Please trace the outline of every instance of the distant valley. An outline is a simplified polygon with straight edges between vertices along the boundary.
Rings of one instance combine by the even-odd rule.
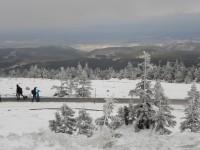
[[[176,42],[168,44],[158,45],[154,44],[133,46],[111,47],[95,49],[88,52],[77,49],[70,47],[48,46],[29,48],[0,48],[0,68],[2,69],[23,68],[29,67],[31,65],[35,65],[42,66],[50,68],[57,68],[62,66],[66,67],[67,66],[76,66],[79,62],[83,64],[87,62],[90,67],[94,68],[98,67],[101,68],[105,68],[112,67],[116,69],[120,69],[127,65],[127,62],[130,61],[135,65],[143,59],[141,57],[144,50],[149,52],[151,54],[152,62],[156,64],[164,64],[168,61],[174,61],[178,60],[184,62],[185,66],[190,66],[195,65],[199,63],[200,53],[200,42],[190,42]]]

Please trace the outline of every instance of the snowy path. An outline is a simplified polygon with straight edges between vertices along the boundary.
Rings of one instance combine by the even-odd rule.
[[[89,103],[87,102],[92,103],[104,103],[105,101],[105,99],[103,98],[40,98],[40,102],[69,102],[84,103],[82,102]],[[116,98],[118,104],[119,103],[127,103],[131,101],[134,103],[138,103],[141,102],[140,99],[136,98],[130,99],[132,98]],[[188,101],[184,99],[169,99],[169,103],[173,105],[187,105]],[[17,99],[15,98],[10,97],[12,98],[5,97],[7,98],[3,98],[2,97],[1,102],[31,102],[31,99],[29,98],[25,100],[22,99],[18,101],[19,100],[15,100]]]

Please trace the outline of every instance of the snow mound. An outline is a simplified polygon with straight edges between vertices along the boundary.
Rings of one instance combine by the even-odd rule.
[[[124,127],[116,131],[124,135],[120,138],[116,138],[112,137],[106,129],[101,132],[97,132],[93,137],[89,138],[83,136],[75,135],[73,136],[65,134],[59,133],[60,134],[53,133],[49,131],[43,131],[20,135],[15,134],[11,134],[7,136],[0,136],[0,142],[1,150],[60,150],[99,150],[103,149],[112,150],[179,150],[183,149],[196,150],[200,149],[200,133],[178,133],[168,136],[158,135],[151,131],[142,131],[138,133],[134,132],[132,127]]]

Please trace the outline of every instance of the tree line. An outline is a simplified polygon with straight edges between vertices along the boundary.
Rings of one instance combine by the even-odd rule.
[[[3,77],[16,77],[37,78],[60,79],[72,79],[79,78],[81,73],[84,72],[86,73],[86,77],[90,80],[107,80],[113,78],[124,79],[128,79],[132,80],[137,79],[141,79],[143,75],[144,68],[142,63],[140,63],[136,66],[135,66],[130,62],[128,62],[127,66],[124,68],[120,70],[115,70],[111,67],[104,69],[97,68],[93,69],[89,67],[90,66],[86,63],[83,67],[80,63],[75,67],[66,67],[68,68],[61,67],[57,69],[51,69],[40,67],[36,65],[30,66],[30,68],[26,69],[13,69],[7,72],[3,71],[0,71],[0,76]],[[199,82],[200,80],[200,66],[195,66],[187,67],[183,64],[185,63],[179,62],[178,60],[174,62],[168,62],[164,65],[157,65],[151,64],[151,66],[147,71],[147,79],[152,80],[161,80],[172,83],[190,83],[194,81]]]

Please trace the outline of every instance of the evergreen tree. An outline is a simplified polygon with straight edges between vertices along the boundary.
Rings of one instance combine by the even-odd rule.
[[[191,130],[191,132],[195,132],[200,131],[200,95],[199,90],[198,92],[196,86],[194,83],[191,87],[191,89],[188,93],[188,97],[187,100],[189,101],[189,105],[185,110],[185,116],[184,120],[185,119],[181,124],[181,130],[183,131],[187,129]]]
[[[151,128],[153,124],[153,120],[152,119],[156,112],[155,111],[153,108],[154,103],[153,102],[152,98],[153,94],[151,87],[151,82],[149,81],[147,81],[147,75],[148,69],[150,65],[150,56],[148,53],[144,52],[144,65],[143,63],[144,73],[143,78],[141,82],[137,84],[135,90],[132,91],[136,94],[135,95],[140,97],[141,103],[136,105],[134,108],[135,112],[136,119],[135,124],[135,130],[138,131],[141,129],[149,129]]]
[[[162,80],[163,78],[166,82],[167,81],[171,83],[172,82],[174,77],[173,76],[174,72],[173,74],[173,67],[170,62],[167,62],[166,66],[164,68]]]
[[[76,69],[76,76],[78,79],[80,74],[81,75],[83,71],[83,69],[80,63],[81,62],[79,62]]]
[[[180,62],[176,61],[175,66],[175,76],[174,74],[175,78],[175,81],[181,83],[179,82],[184,82],[185,77],[186,75],[186,71],[185,67],[183,63],[178,63]]]
[[[40,73],[38,72],[40,72],[38,66],[36,65],[32,66],[31,66],[28,73],[28,77],[33,78],[38,78]]]
[[[103,106],[103,116],[99,118],[97,118],[95,122],[96,122],[97,125],[102,126],[106,126],[112,129],[115,129],[121,126],[122,124],[120,117],[117,115],[118,116],[113,116],[112,113],[113,113],[114,105],[116,100],[111,98],[107,99],[106,100],[106,101],[104,105]]]
[[[158,81],[157,81],[154,87],[154,102],[155,104],[159,109],[154,117],[154,124],[155,131],[160,133],[161,134],[169,134],[172,132],[167,128],[170,127],[174,127],[176,125],[176,121],[172,120],[175,118],[171,113],[172,108],[169,106],[167,97],[164,94],[164,89],[162,87],[160,82]]]
[[[56,76],[56,78],[63,81],[67,80],[67,73],[64,67],[60,67],[60,69]]]
[[[79,111],[79,115],[76,119],[77,123],[77,129],[79,134],[83,134],[89,137],[92,136],[94,128],[94,125],[92,123],[92,119],[89,115],[85,110],[81,110]]]
[[[91,93],[90,91],[91,89],[91,83],[89,79],[88,80],[88,76],[87,73],[83,70],[80,76],[79,75],[79,79],[77,79],[78,81],[78,85],[76,89],[76,92],[77,96],[82,97],[90,97]]]
[[[78,86],[76,81],[75,80],[71,78],[72,79],[70,79],[65,82],[67,82],[66,85],[67,83],[69,97],[73,96],[73,94],[77,88],[77,86]]]
[[[185,78],[185,83],[191,83],[193,80],[193,75],[191,71],[189,70],[187,73],[186,77]]]
[[[183,82],[185,77],[184,76],[183,72],[179,70],[176,72],[175,73],[175,81],[179,83]]]
[[[63,97],[70,94],[68,93],[69,89],[67,85],[66,87],[66,82],[65,81],[61,81],[59,86],[54,85],[52,88],[52,89],[56,89],[57,90],[55,94],[54,95],[54,96]]]
[[[128,63],[125,69],[124,70],[124,75],[125,73],[124,78],[132,79],[135,79],[136,77],[136,75],[134,71],[134,68],[131,62],[128,62]]]
[[[76,126],[76,119],[74,118],[74,114],[75,112],[69,107],[65,104],[60,108],[60,111],[55,113],[55,120],[50,120],[49,122],[49,126],[52,132],[53,131],[57,133],[62,133],[73,134],[73,133],[76,129],[75,130]]]
[[[196,68],[194,73],[195,77],[195,81],[198,82],[200,82],[200,68]]]

